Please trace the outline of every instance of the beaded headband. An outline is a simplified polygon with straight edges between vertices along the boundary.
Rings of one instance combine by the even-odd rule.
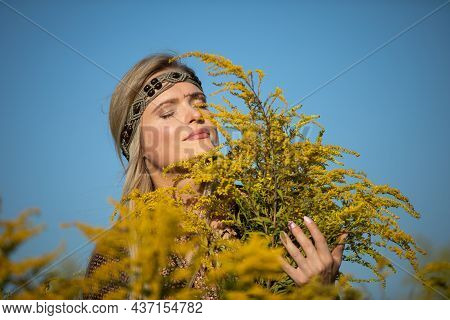
[[[134,100],[128,113],[126,121],[120,136],[122,154],[129,160],[129,146],[132,140],[136,128],[143,113],[150,102],[163,92],[179,82],[189,82],[197,86],[202,92],[201,82],[196,75],[181,71],[172,71],[160,75],[150,80],[139,92]]]

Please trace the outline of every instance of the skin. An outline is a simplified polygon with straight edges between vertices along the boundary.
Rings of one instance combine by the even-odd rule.
[[[156,188],[169,186],[173,186],[173,178],[176,173],[169,174],[164,178],[162,172],[163,168],[172,163],[186,159],[209,150],[218,144],[218,133],[216,127],[208,120],[203,118],[199,110],[195,105],[207,101],[199,98],[193,99],[184,95],[203,92],[196,86],[188,82],[180,82],[166,90],[149,103],[141,118],[142,132],[142,140],[146,165],[154,184]],[[192,131],[201,128],[209,129],[210,137],[199,139],[199,137],[189,140],[184,140]],[[161,103],[172,98],[179,99],[178,103],[167,104],[157,110],[154,108]],[[148,81],[157,76],[168,71],[177,71],[174,69],[167,69],[154,74]],[[191,181],[182,181],[176,186],[181,187]],[[191,183],[195,190],[199,190],[199,186],[196,186]],[[209,110],[203,108],[203,112],[209,113]]]
[[[185,159],[209,150],[218,144],[218,135],[217,128],[208,120],[203,118],[200,112],[195,105],[207,100],[193,99],[184,95],[202,92],[199,88],[189,82],[179,82],[162,93],[149,103],[141,118],[142,134],[142,140],[146,165],[154,184],[156,188],[169,186],[173,186],[173,179],[176,173],[170,174],[163,177],[162,169],[173,162]],[[300,228],[294,224],[290,224],[290,230],[306,254],[305,257],[287,235],[281,241],[298,266],[296,269],[292,266],[282,258],[282,269],[300,286],[308,282],[313,277],[318,275],[324,283],[333,283],[342,261],[343,245],[337,245],[331,252],[324,237],[314,222],[306,217],[305,222],[314,240],[315,245],[306,236]],[[209,137],[198,139],[184,140],[192,131],[201,128],[209,129]],[[202,192],[201,188],[190,181],[183,180],[176,187],[182,187],[188,183],[198,192]],[[156,111],[155,107],[162,102],[175,97],[179,102],[165,105]],[[146,82],[159,75],[168,71],[176,71],[176,69],[166,69],[153,75]],[[211,227],[221,229],[221,221],[211,221]],[[343,241],[346,235],[345,234],[339,239]],[[203,112],[211,112],[208,110],[203,108]]]
[[[296,269],[285,260],[281,259],[282,268],[294,281],[299,287],[309,282],[314,276],[318,276],[324,284],[329,284],[334,283],[342,261],[344,246],[343,242],[347,236],[346,232],[338,238],[338,245],[330,252],[325,238],[313,220],[305,216],[304,219],[306,227],[308,228],[314,241],[314,244],[305,234],[300,227],[290,220],[288,227],[307,256],[303,255],[299,249],[290,239],[285,233],[281,235],[281,240],[290,255],[298,265]]]

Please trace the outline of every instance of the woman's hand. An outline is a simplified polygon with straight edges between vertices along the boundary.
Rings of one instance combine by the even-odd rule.
[[[328,284],[334,283],[337,274],[342,261],[344,246],[343,241],[348,235],[344,233],[338,238],[339,244],[330,252],[325,238],[320,231],[315,223],[309,218],[305,216],[304,221],[311,234],[315,244],[305,235],[301,228],[291,221],[289,223],[289,228],[306,254],[306,258],[297,247],[283,231],[281,234],[281,241],[299,267],[295,268],[282,258],[282,268],[294,281],[299,286],[303,285],[310,281],[312,277],[318,275],[321,279],[323,283]]]

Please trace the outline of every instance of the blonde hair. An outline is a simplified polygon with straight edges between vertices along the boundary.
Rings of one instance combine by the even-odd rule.
[[[123,161],[120,143],[120,137],[121,131],[125,123],[127,115],[132,103],[140,89],[144,86],[146,80],[154,74],[167,69],[178,69],[195,75],[195,71],[177,60],[169,64],[168,60],[176,55],[169,53],[155,53],[145,57],[138,62],[128,71],[117,85],[112,95],[110,104],[109,115],[109,121],[111,133],[115,144],[115,149],[124,170],[125,179],[122,191],[122,197],[137,188],[140,192],[148,192],[156,189],[151,179],[150,174],[146,166],[142,144],[141,126],[139,124],[137,127],[129,147],[129,161],[126,167]]]

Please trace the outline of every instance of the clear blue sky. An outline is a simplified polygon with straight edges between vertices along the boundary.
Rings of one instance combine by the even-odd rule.
[[[0,195],[3,201],[3,217],[10,218],[28,207],[39,207],[42,213],[39,220],[48,224],[45,232],[22,249],[22,256],[50,250],[64,240],[69,251],[85,241],[75,229],[61,229],[59,224],[76,220],[106,227],[111,210],[106,198],[120,196],[122,171],[114,152],[107,121],[107,114],[110,96],[119,78],[136,62],[149,53],[171,50],[181,53],[196,50],[223,55],[248,69],[261,68],[266,72],[265,93],[276,85],[284,89],[288,102],[294,104],[446,1],[327,1],[318,3],[311,1],[130,1],[5,1],[12,7],[96,63],[89,62],[4,4],[0,2],[1,47],[0,56],[1,107],[0,112]],[[400,223],[405,229],[439,247],[449,243],[449,229],[450,169],[449,135],[450,69],[450,4],[443,8],[338,78],[304,100],[304,113],[321,114],[321,122],[327,129],[325,142],[338,144],[361,152],[361,158],[347,160],[347,165],[364,171],[376,182],[400,188],[424,217],[418,221],[405,216]],[[374,297],[398,297],[406,273],[399,271],[383,294],[377,286],[367,286]],[[193,58],[184,62],[196,69],[208,93],[215,88],[206,77],[205,66]],[[76,253],[74,259],[83,266],[91,250],[89,246]],[[341,270],[364,274],[345,263]]]

